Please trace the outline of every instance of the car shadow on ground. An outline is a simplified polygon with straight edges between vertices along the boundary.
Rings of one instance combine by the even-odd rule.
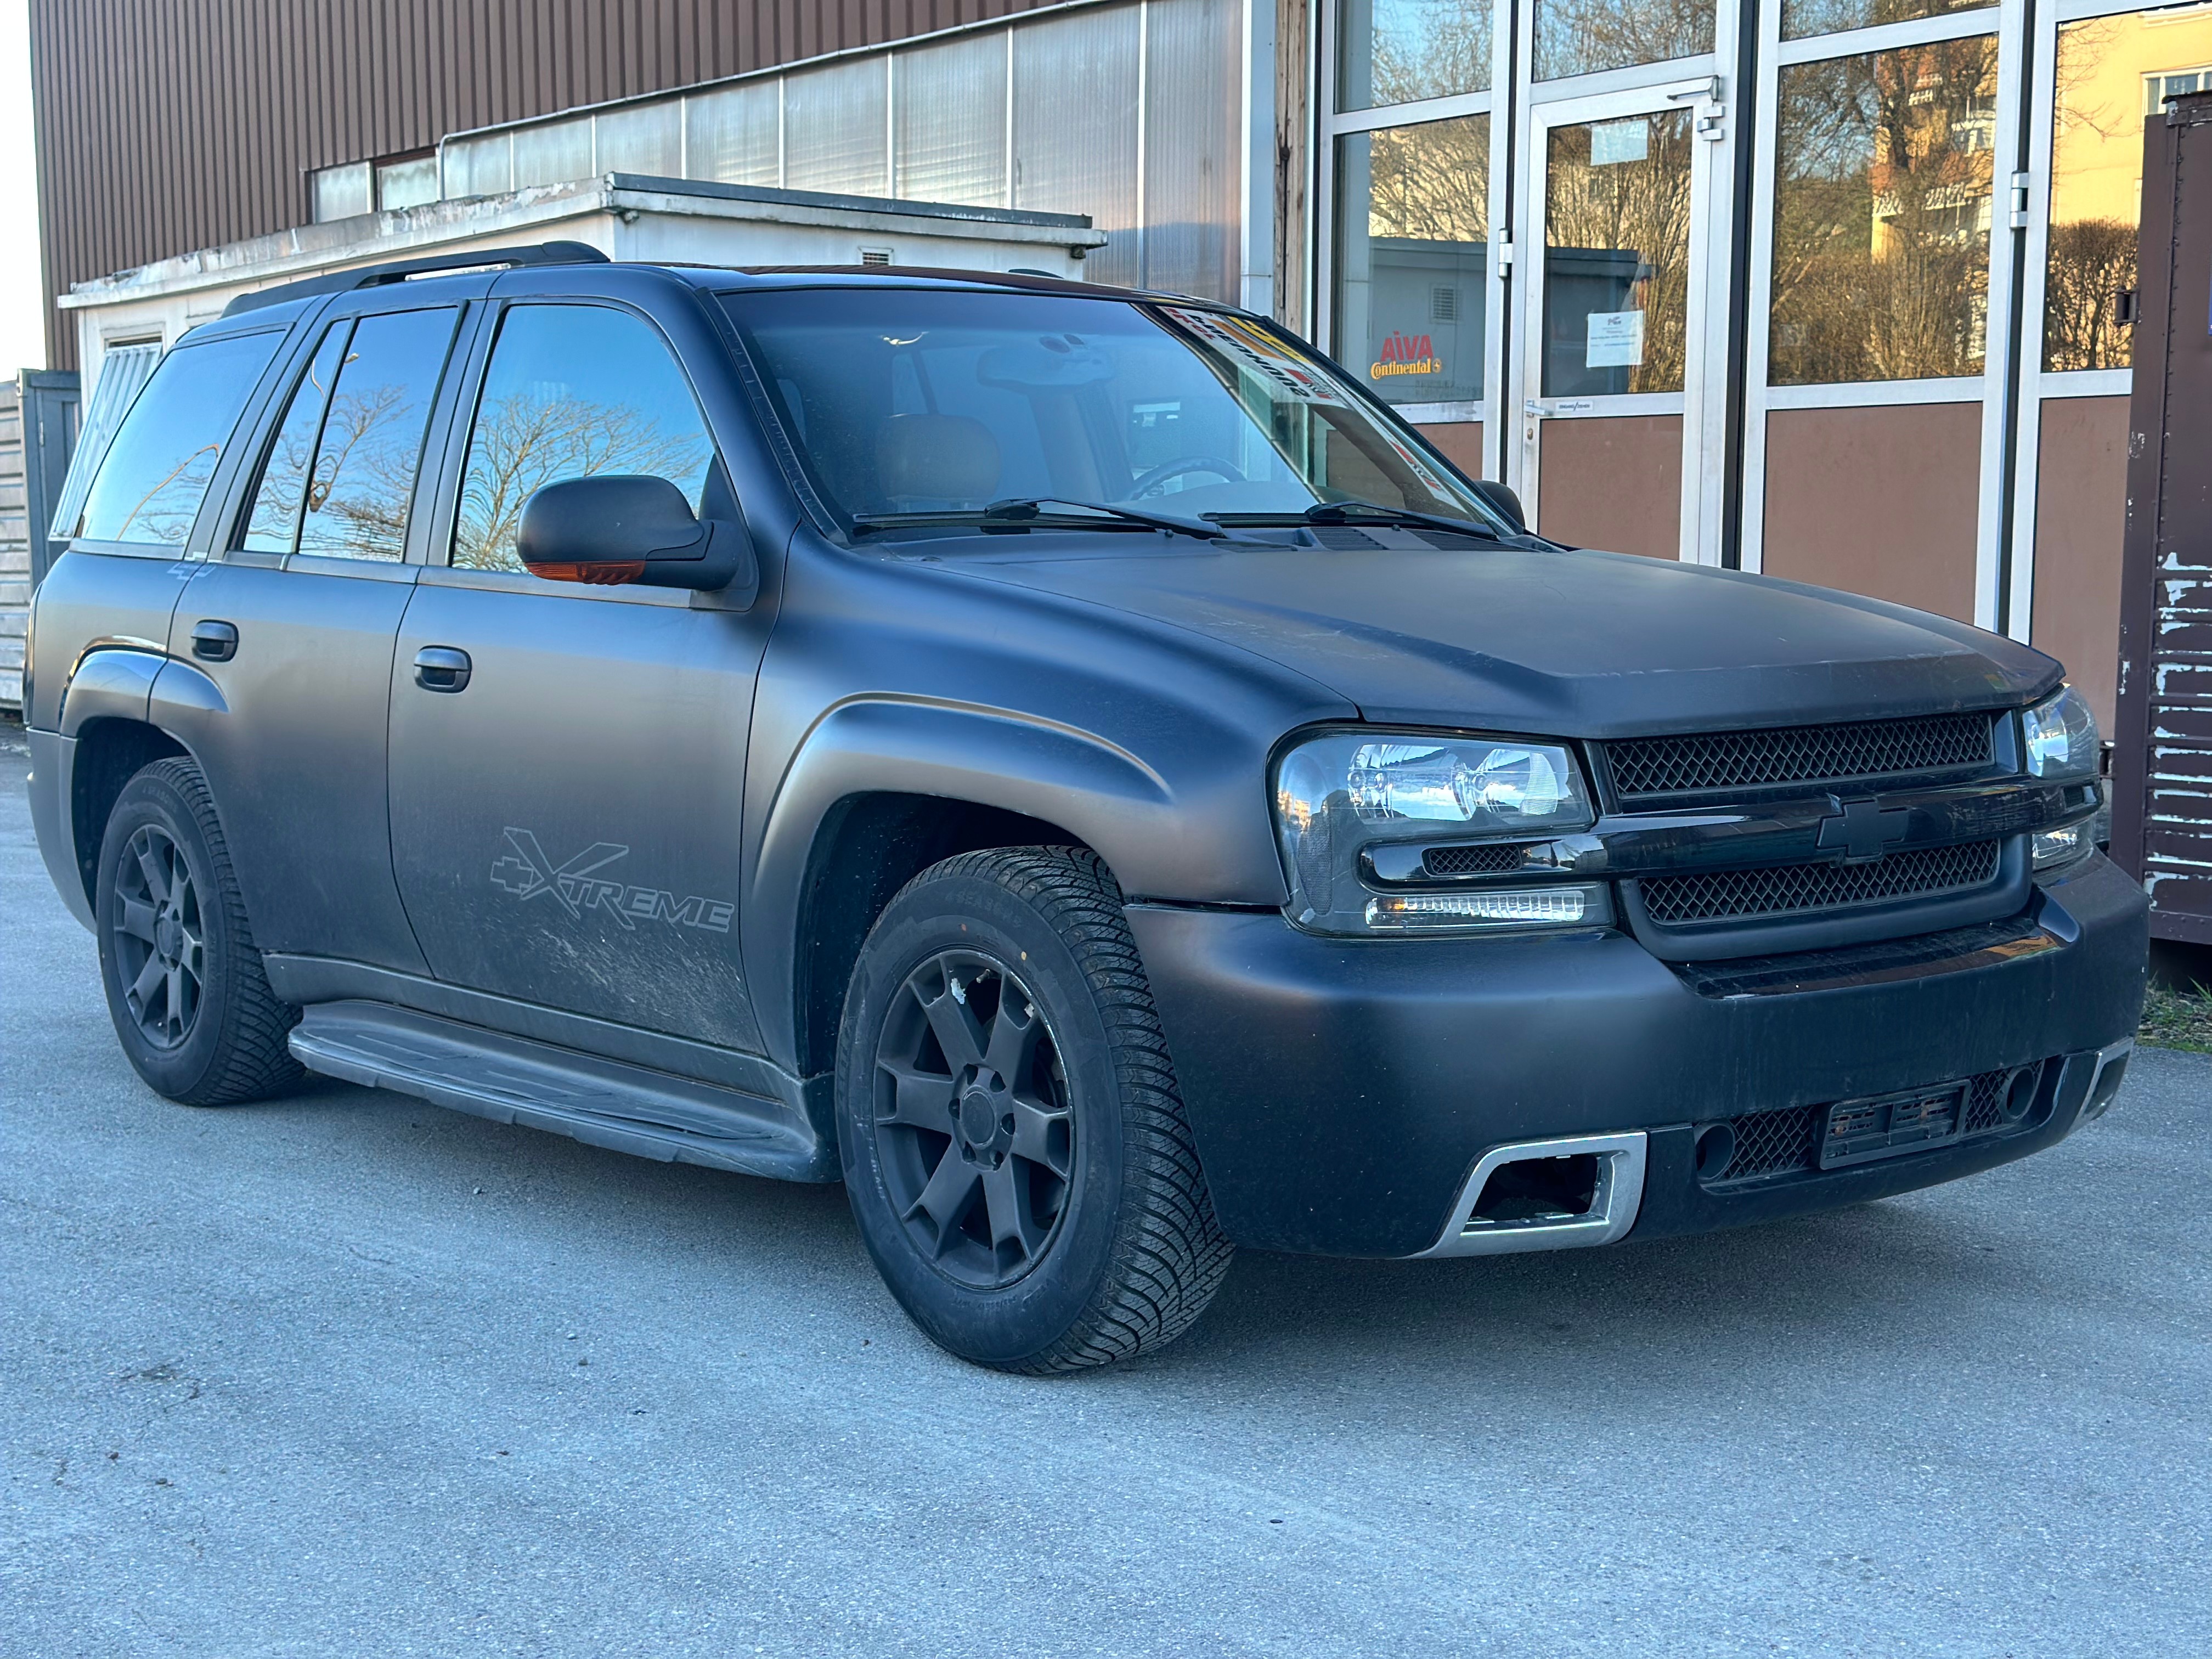
[[[1718,1234],[1588,1250],[1444,1261],[1370,1261],[1241,1251],[1209,1313],[1182,1342],[1104,1375],[1149,1378],[1148,1386],[1240,1376],[1242,1389],[1329,1388],[1392,1372],[1482,1378],[1487,1387],[1559,1389],[1564,1373],[1604,1389],[1692,1372],[1710,1379],[1719,1356],[1755,1365],[1765,1355],[1810,1351],[1837,1357],[1921,1329],[1939,1340],[1964,1303],[2037,1295],[2040,1260],[2032,1220],[1976,1190],[1997,1172],[1919,1195]],[[226,1110],[293,1124],[345,1143],[386,1182],[529,1200],[509,1221],[548,1250],[623,1256],[651,1251],[787,1301],[793,1320],[846,1318],[884,1341],[887,1322],[924,1360],[942,1359],[896,1315],[863,1251],[840,1186],[805,1187],[684,1165],[657,1164],[342,1084],[313,1082],[279,1100]]]

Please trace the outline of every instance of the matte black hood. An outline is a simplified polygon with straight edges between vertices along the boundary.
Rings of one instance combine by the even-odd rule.
[[[1629,556],[1519,550],[1343,551],[1293,547],[1209,549],[1185,542],[1071,553],[1058,538],[1028,556],[1003,544],[945,562],[963,574],[1075,598],[1189,629],[1275,661],[1339,692],[1372,721],[1494,728],[1584,738],[1857,719],[2023,703],[2061,679],[2054,660],[2014,641],[1928,613],[1795,582]]]

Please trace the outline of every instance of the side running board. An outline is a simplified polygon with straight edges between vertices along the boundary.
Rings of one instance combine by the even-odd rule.
[[[733,1090],[374,1002],[349,1000],[310,1006],[289,1038],[291,1053],[309,1070],[362,1085],[392,1090],[474,1115],[563,1134],[588,1144],[660,1161],[678,1161],[763,1176],[812,1182],[835,1181],[840,1173],[835,1142],[826,1145],[786,1104]]]

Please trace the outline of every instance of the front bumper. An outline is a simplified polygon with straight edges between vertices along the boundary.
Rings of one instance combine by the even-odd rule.
[[[1620,932],[1487,939],[1353,940],[1300,933],[1277,915],[1132,905],[1128,915],[1146,963],[1218,1215],[1232,1240],[1250,1246],[1326,1255],[1407,1257],[1439,1246],[1473,1169],[1486,1152],[1510,1143],[1643,1131],[1645,1182],[1631,1238],[1699,1231],[1865,1200],[1945,1181],[2033,1152],[2064,1137],[2081,1115],[2099,1054],[2132,1035],[2140,1014],[2148,945],[2147,902],[2121,872],[2097,855],[2066,880],[2037,890],[2029,915],[2050,941],[2019,954],[1987,951],[1899,972],[1831,973],[1827,988],[1744,990],[1697,968],[1670,969]],[[1888,1094],[2054,1059],[2043,1104],[2018,1128],[1922,1152],[1731,1190],[1702,1185],[1693,1167],[1696,1127],[1746,1115]]]

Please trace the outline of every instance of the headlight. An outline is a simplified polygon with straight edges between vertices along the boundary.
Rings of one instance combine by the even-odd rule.
[[[2027,768],[2032,775],[2050,780],[2096,775],[2100,768],[2100,739],[2094,714],[2085,699],[2069,685],[2051,697],[2024,712],[2022,716]]]
[[[2086,819],[2073,824],[2036,833],[2033,838],[2033,868],[2034,874],[2041,875],[2070,866],[2086,856],[2094,848],[2092,837],[2094,821]]]
[[[1366,878],[1363,859],[1372,848],[1397,842],[1548,840],[1588,828],[1595,820],[1587,788],[1574,756],[1562,745],[1507,739],[1443,738],[1420,733],[1340,732],[1314,738],[1286,753],[1278,766],[1274,793],[1277,826],[1293,897],[1291,914],[1301,927],[1351,934],[1483,931],[1601,924],[1611,921],[1607,890],[1601,884],[1531,886],[1493,884],[1447,893],[1376,890]]]

